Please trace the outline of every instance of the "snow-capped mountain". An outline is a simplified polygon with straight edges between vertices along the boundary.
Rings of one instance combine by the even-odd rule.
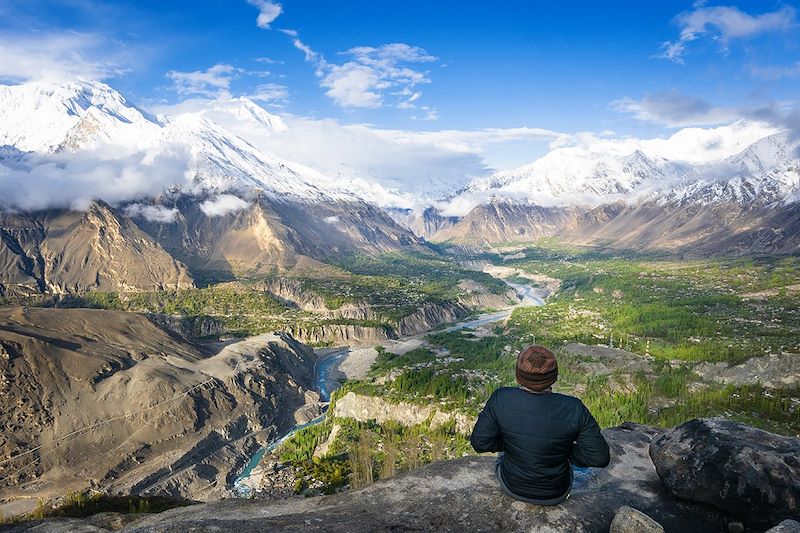
[[[149,146],[158,135],[161,127],[157,120],[127,101],[122,95],[100,82],[85,81],[55,84],[51,83],[33,82],[17,85],[0,85],[0,145],[10,145],[21,151],[50,152],[66,149],[72,150],[93,148],[101,144],[108,144],[134,148]]]
[[[662,183],[673,179],[681,171],[678,166],[660,158],[649,157],[639,149],[625,156],[606,153],[594,153],[580,147],[567,147],[554,150],[533,163],[516,169],[499,172],[484,179],[473,181],[467,188],[466,193],[490,193],[496,196],[530,201],[542,206],[594,204],[627,196],[648,183]]]
[[[717,161],[695,164],[647,154],[639,148],[627,154],[600,152],[582,147],[566,147],[553,150],[533,163],[516,169],[499,172],[489,177],[474,181],[460,194],[468,196],[500,199],[549,207],[555,206],[591,207],[620,200],[630,203],[646,200],[687,203],[736,202],[741,203],[791,201],[799,192],[798,173],[800,162],[799,144],[784,131],[756,141],[741,152]]]
[[[800,142],[788,132],[772,132],[735,153],[729,153],[717,160],[688,161],[663,157],[655,150],[633,148],[630,152],[592,149],[585,146],[557,148],[532,164],[472,182],[468,188],[449,200],[442,212],[459,205],[471,206],[457,223],[435,228],[424,237],[434,240],[449,240],[473,243],[500,243],[510,241],[534,241],[543,237],[558,236],[570,242],[635,249],[681,249],[696,253],[796,252],[800,246]]]
[[[107,85],[93,81],[56,84],[33,83],[0,87],[0,295],[82,291],[96,289],[153,289],[190,285],[192,276],[232,277],[293,267],[299,262],[327,261],[338,254],[416,249],[423,248],[418,238],[395,223],[387,214],[341,187],[335,180],[303,165],[286,161],[258,148],[213,120],[215,115],[244,123],[266,135],[284,128],[282,121],[246,99],[231,99],[216,107],[184,111],[167,116],[153,116],[134,106]]]
[[[131,104],[119,93],[107,85],[97,82],[71,82],[60,84],[30,83],[12,86],[0,86],[0,145],[11,146],[22,152],[35,152],[31,164],[43,165],[42,154],[71,152],[78,153],[92,153],[86,157],[122,156],[141,151],[144,159],[166,151],[177,151],[188,154],[185,171],[187,183],[173,183],[179,189],[196,188],[208,191],[245,190],[254,189],[259,193],[305,201],[357,200],[356,197],[320,173],[301,165],[282,160],[257,148],[213,121],[211,117],[223,111],[226,117],[233,117],[263,131],[278,131],[286,127],[279,118],[268,113],[248,99],[232,99],[217,109],[213,108],[166,117],[154,117]]]
[[[331,179],[307,167],[279,159],[256,148],[200,114],[188,113],[167,119],[158,141],[185,146],[191,153],[190,165],[187,171],[195,184],[207,190],[223,191],[233,189],[250,188],[276,197],[289,196],[296,200],[309,201],[356,200],[355,196],[335,184]]]

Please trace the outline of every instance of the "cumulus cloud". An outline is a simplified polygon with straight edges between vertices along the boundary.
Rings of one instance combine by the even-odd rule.
[[[328,216],[323,219],[323,221],[330,224],[334,224],[339,222],[339,217],[335,216]]]
[[[221,194],[213,198],[204,201],[200,203],[200,208],[206,216],[211,217],[223,216],[247,208],[250,204],[246,201],[232,194]]]
[[[692,125],[715,125],[735,121],[742,116],[737,110],[725,107],[714,106],[704,100],[683,94],[676,90],[666,92],[654,93],[648,93],[641,99],[634,99],[627,97],[612,102],[611,107],[615,110],[633,115],[637,120],[673,127],[682,127]]]
[[[30,34],[0,33],[0,80],[22,81],[35,80],[57,81],[70,80],[77,78],[101,80],[120,75],[128,70],[129,53],[104,37],[96,34],[65,31],[50,33]]]
[[[0,163],[0,207],[26,210],[57,208],[84,209],[94,200],[101,199],[112,204],[157,196],[170,187],[190,185],[186,173],[190,156],[185,149],[175,146],[163,146],[153,150],[131,153],[114,153],[108,146],[102,149],[77,152],[60,152],[44,155],[16,153],[12,154],[4,153]]]
[[[705,6],[696,4],[695,9],[681,13],[675,17],[674,22],[681,28],[678,40],[663,42],[662,51],[657,57],[664,58],[677,63],[683,63],[688,43],[707,36],[719,43],[723,52],[727,52],[729,44],[733,40],[750,38],[764,33],[789,30],[797,26],[797,11],[788,5],[775,11],[754,15],[746,13],[733,6]]]
[[[256,20],[256,23],[259,28],[268,29],[271,27],[271,23],[275,21],[283,12],[282,5],[268,0],[248,0],[249,4],[259,9],[259,13]]]
[[[301,40],[296,30],[282,29],[281,31],[291,37],[293,45],[304,54],[306,61],[314,65],[316,75],[320,80],[320,86],[328,90],[324,93],[339,106],[347,108],[378,108],[389,106],[405,109],[412,109],[422,94],[416,87],[430,82],[427,72],[413,68],[409,65],[434,62],[439,59],[422,48],[402,43],[392,43],[374,47],[363,46],[352,48],[340,54],[351,59],[339,64],[330,62]],[[427,117],[434,116],[428,112]]]
[[[226,91],[230,88],[230,84],[233,77],[243,71],[229,64],[217,64],[207,69],[194,71],[184,72],[172,70],[167,73],[165,76],[173,81],[173,88],[181,95],[194,95],[213,96]]]
[[[169,208],[164,206],[158,205],[139,203],[134,203],[125,207],[124,212],[126,216],[135,218],[140,217],[152,222],[161,223],[170,223],[174,222],[178,213],[178,208]]]

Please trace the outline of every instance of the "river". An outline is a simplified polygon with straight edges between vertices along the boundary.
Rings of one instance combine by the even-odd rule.
[[[513,306],[496,311],[481,314],[464,320],[444,329],[443,331],[453,331],[470,328],[475,328],[488,324],[505,320],[509,318],[515,308],[521,306],[540,306],[545,304],[544,299],[541,295],[543,289],[502,280],[515,289],[520,298],[520,303]],[[237,496],[246,498],[251,496],[253,491],[250,478],[264,456],[273,451],[298,431],[323,421],[327,415],[323,415],[303,424],[297,425],[256,452],[235,480],[233,486],[233,491]],[[328,402],[337,382],[331,379],[331,374],[343,360],[347,358],[351,350],[348,346],[339,348],[320,350],[321,355],[315,366],[315,388],[319,394],[321,402]]]

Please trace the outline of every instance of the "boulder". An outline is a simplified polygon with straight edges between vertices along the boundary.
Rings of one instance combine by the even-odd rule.
[[[638,510],[627,506],[622,506],[617,512],[611,524],[609,533],[664,533],[664,528],[657,522],[645,514]]]
[[[800,522],[795,520],[787,519],[775,526],[766,531],[765,533],[800,533]]]
[[[800,439],[781,436],[721,418],[692,420],[680,425],[654,440],[650,447],[650,454],[659,476],[665,485],[675,496],[690,501],[707,504],[739,518],[752,527],[768,528],[778,520],[800,516]]]

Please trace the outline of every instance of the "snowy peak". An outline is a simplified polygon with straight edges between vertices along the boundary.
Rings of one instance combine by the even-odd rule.
[[[535,162],[513,170],[501,172],[471,183],[465,194],[482,193],[486,196],[513,201],[524,201],[544,206],[564,205],[579,206],[595,206],[620,200],[634,202],[645,199],[666,203],[707,203],[734,202],[744,205],[755,203],[762,205],[796,200],[800,195],[800,146],[784,132],[769,135],[753,143],[740,152],[717,161],[693,164],[651,155],[639,148],[627,153],[602,152],[581,146],[564,147],[553,150]]]
[[[190,181],[172,185],[190,191],[199,188],[206,191],[238,189],[246,193],[253,189],[276,198],[288,197],[303,201],[358,200],[325,176],[304,166],[282,160],[257,148],[215,120],[233,121],[266,135],[287,129],[280,117],[270,114],[248,98],[222,98],[209,108],[156,119],[128,102],[122,95],[107,85],[97,82],[75,82],[51,84],[37,82],[11,86],[0,86],[0,146],[13,146],[16,159],[20,159],[20,153],[33,152],[28,163],[32,168],[41,164],[44,156],[58,152],[88,152],[84,157],[105,159],[118,154],[124,157],[141,153],[141,161],[151,161],[155,155],[165,152],[187,154],[184,174]]]
[[[168,142],[185,146],[191,153],[191,165],[187,172],[194,178],[194,183],[204,189],[221,191],[240,188],[255,189],[277,197],[288,195],[294,198],[310,201],[337,200],[356,200],[353,196],[340,189],[332,180],[314,170],[283,160],[259,150],[244,140],[232,134],[203,115],[189,113],[170,118],[163,130],[163,137]]]
[[[11,145],[22,151],[51,152],[63,149],[78,149],[93,148],[106,143],[124,146],[137,146],[142,138],[155,134],[160,127],[156,120],[128,102],[124,97],[107,85],[99,82],[82,81],[55,84],[36,82],[10,86],[0,86],[0,145]]]
[[[500,172],[489,177],[472,183],[467,190],[491,192],[501,197],[527,198],[541,205],[552,205],[582,203],[592,204],[612,197],[631,193],[646,180],[660,180],[670,170],[666,162],[649,157],[640,150],[622,156],[613,154],[592,152],[579,147],[567,147],[554,150],[533,163],[513,170]]]
[[[216,100],[213,110],[219,112],[226,112],[241,122],[248,122],[272,132],[286,131],[288,128],[285,123],[279,116],[269,113],[250,99],[246,97],[239,97],[224,101]]]

